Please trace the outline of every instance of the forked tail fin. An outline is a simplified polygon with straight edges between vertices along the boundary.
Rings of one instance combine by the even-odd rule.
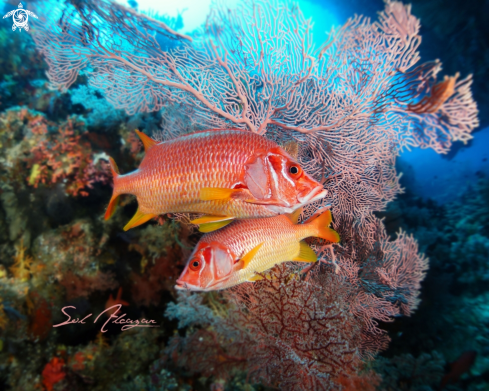
[[[119,194],[115,191],[117,190],[116,183],[116,179],[119,175],[119,170],[113,158],[109,157],[109,161],[111,170],[113,176],[114,184],[113,194],[106,211],[104,218],[107,220],[114,214],[118,203],[119,198]]]
[[[326,210],[326,211],[318,213],[310,218],[305,224],[310,224],[317,229],[318,233],[316,236],[331,242],[336,243],[340,241],[340,237],[338,233],[334,230],[328,227],[332,221],[332,215],[330,210]]]

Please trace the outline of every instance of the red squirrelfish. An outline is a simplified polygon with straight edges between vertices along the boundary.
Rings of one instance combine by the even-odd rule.
[[[317,217],[313,216],[309,221],[303,224],[296,224],[300,210],[291,215],[282,215],[266,219],[257,219],[241,220],[233,222],[223,229],[204,235],[198,243],[180,277],[177,281],[176,289],[184,289],[202,291],[210,291],[228,288],[247,281],[255,281],[262,278],[258,273],[262,273],[277,264],[288,261],[313,262],[317,260],[316,253],[302,240],[312,236],[322,238],[330,242],[339,242],[339,235],[329,227],[332,219],[329,209]]]
[[[138,170],[121,176],[114,161],[110,159],[114,183],[113,194],[105,215],[106,220],[114,213],[119,194],[131,194],[137,197],[138,209],[135,215],[123,229],[126,230],[139,225],[161,214],[181,212],[207,214],[193,222],[200,225],[201,232],[209,232],[228,224],[234,219],[269,217],[292,212],[304,205],[326,197],[326,192],[320,184],[302,170],[299,164],[286,152],[274,142],[252,132],[237,130],[209,130],[182,136],[169,141],[158,143],[139,131],[136,131],[143,142],[146,152]]]

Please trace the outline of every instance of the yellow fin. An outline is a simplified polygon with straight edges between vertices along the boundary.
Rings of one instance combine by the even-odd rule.
[[[231,198],[232,194],[240,191],[239,189],[217,188],[202,188],[200,191],[200,200],[204,201],[215,200],[223,200]]]
[[[139,211],[139,209],[138,209],[133,217],[126,225],[123,229],[125,231],[145,223],[146,222],[155,217],[159,215],[155,214],[145,214]]]
[[[205,233],[212,232],[221,228],[231,223],[233,221],[231,220],[222,220],[224,221],[220,221],[207,223],[200,224],[199,229],[199,231]]]
[[[286,214],[286,215],[290,220],[293,224],[298,224],[300,216],[302,212],[303,208],[301,207],[289,214]]]
[[[256,274],[255,275],[251,277],[246,281],[252,282],[259,281],[264,279],[265,278],[260,275]]]
[[[140,138],[142,142],[146,152],[152,147],[157,144],[157,141],[156,141],[148,136],[144,133],[136,129],[135,131]]]
[[[228,220],[232,220],[235,218],[231,216],[215,216],[207,215],[190,221],[192,224],[196,224],[198,225],[202,224],[219,222]]]
[[[293,261],[304,262],[317,262],[317,256],[315,253],[309,246],[306,242],[302,241],[300,243],[300,251],[298,256],[293,259]]]
[[[242,269],[246,268],[250,262],[251,261],[262,246],[265,243],[261,243],[248,252],[241,258],[242,264]]]

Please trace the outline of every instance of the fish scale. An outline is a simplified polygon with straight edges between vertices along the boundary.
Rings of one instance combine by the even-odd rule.
[[[223,206],[226,213],[237,218],[262,217],[274,216],[276,214],[264,206],[233,199],[225,202],[219,200],[199,201],[199,192],[202,187],[221,188],[230,188],[240,181],[243,166],[256,150],[275,148],[275,143],[251,132],[235,130],[226,131],[207,131],[177,138],[157,145],[153,148],[149,149],[138,170],[129,174],[121,175],[114,179],[114,195],[130,193],[137,197],[140,211],[146,214],[161,214],[171,212],[185,212],[190,211],[223,215]],[[206,149],[208,153],[197,155],[198,149]]]
[[[269,269],[276,264],[285,261],[289,261],[299,256],[300,246],[300,241],[308,237],[318,235],[318,231],[312,224],[293,224],[287,216],[282,215],[266,219],[241,220],[232,223],[224,229],[206,234],[201,241],[209,242],[216,241],[229,248],[238,259],[259,245],[263,243],[261,248],[246,268],[235,273],[231,277],[222,288],[235,285],[249,280],[256,272],[260,273]]]

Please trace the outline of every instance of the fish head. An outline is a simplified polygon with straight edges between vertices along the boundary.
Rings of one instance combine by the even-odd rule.
[[[192,254],[183,271],[176,283],[176,289],[184,289],[198,291],[215,290],[230,277],[233,270],[233,266],[235,262],[235,258],[231,251],[226,246],[214,241],[209,243],[205,242],[199,242],[196,248]]]
[[[327,193],[323,186],[304,171],[298,162],[297,162],[281,148],[273,148],[266,152],[260,151],[253,156],[245,166],[245,172],[243,181],[253,196],[259,201],[267,202],[268,205],[279,213],[288,213],[300,207],[325,197]]]

